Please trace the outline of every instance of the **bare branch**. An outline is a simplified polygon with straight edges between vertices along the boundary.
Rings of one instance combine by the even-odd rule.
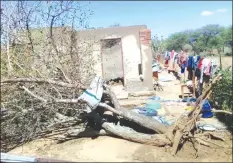
[[[84,102],[83,100],[77,99],[59,99],[52,97],[52,99],[50,100],[47,100],[37,95],[24,86],[21,86],[21,88],[23,88],[28,94],[41,101],[45,103],[49,102],[50,101],[50,102],[61,103],[75,104],[80,102]]]
[[[50,79],[35,78],[29,79],[31,78],[17,78],[15,79],[7,79],[0,82],[3,83],[15,83],[19,82],[28,83],[42,83],[51,84],[64,87],[73,88],[78,88],[84,90],[86,89],[84,87],[79,85],[78,83],[78,85],[66,83],[59,81],[50,80]]]
[[[232,112],[224,110],[220,110],[212,109],[212,112],[217,113],[222,113],[232,115]]]
[[[64,103],[75,104],[82,101],[83,100],[77,99],[58,99],[54,98],[53,101],[57,103]]]
[[[22,88],[29,94],[35,98],[45,103],[47,103],[47,99],[46,101],[45,99],[41,97],[36,95],[29,90],[29,89],[24,86],[20,87]]]
[[[68,83],[71,83],[71,81],[68,77],[64,72],[61,67],[60,69],[57,65],[56,68],[61,71],[65,79]]]

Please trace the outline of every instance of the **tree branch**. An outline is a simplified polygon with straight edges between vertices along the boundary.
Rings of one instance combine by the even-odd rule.
[[[106,91],[104,93],[108,94],[110,97],[110,98],[114,105],[115,109],[119,109],[120,108],[120,104],[118,100],[117,99],[116,94],[115,96],[114,92],[112,92],[111,88],[109,88],[111,87],[106,84],[104,84],[104,86],[106,89]]]
[[[31,92],[29,89],[24,86],[21,86],[21,88],[25,90],[28,94],[37,99],[45,103],[51,102],[60,103],[64,103],[75,104],[81,102],[86,103],[85,101],[78,99],[59,99],[52,97],[52,98],[51,100],[47,100],[37,95],[34,94],[36,93]]]
[[[74,88],[79,88],[83,90],[87,89],[82,86],[78,84],[74,85],[76,84],[71,84],[59,81],[50,80],[50,79],[34,78],[17,78],[15,79],[7,79],[0,82],[3,83],[15,83],[19,82],[26,83],[42,83],[51,84],[63,87]]]
[[[81,128],[77,129],[72,129],[67,131],[68,134],[66,135],[69,137],[86,137],[101,136],[105,136],[103,135],[109,136],[113,136],[113,134],[103,129],[102,129],[99,131],[97,131],[91,128]]]
[[[104,108],[118,115],[123,117],[124,118],[134,122],[138,124],[154,131],[158,133],[166,133],[168,126],[165,125],[161,123],[156,120],[146,116],[136,113],[124,108],[120,108],[117,110],[108,105],[104,103],[99,103],[99,106]]]
[[[112,123],[104,122],[102,125],[103,128],[107,131],[115,135],[123,138],[127,140],[128,140],[145,144],[148,144],[156,146],[162,146],[169,145],[172,143],[166,138],[165,134],[153,134],[153,135],[141,133],[137,132],[132,129],[128,127],[118,126],[120,125],[115,125]]]
[[[47,103],[47,100],[41,97],[36,95],[33,93],[27,88],[25,86],[21,86],[21,88],[25,90],[28,94],[41,101],[45,103]]]
[[[71,80],[70,80],[62,69],[63,68],[59,68],[57,65],[56,67],[57,69],[62,72],[62,74],[67,82],[70,83],[71,83]]]
[[[215,113],[222,113],[232,115],[232,112],[224,110],[220,110],[212,109],[211,111]]]

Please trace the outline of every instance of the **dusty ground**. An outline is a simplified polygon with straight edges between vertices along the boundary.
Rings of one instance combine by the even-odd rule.
[[[71,161],[77,161],[82,162],[86,161],[111,162],[126,162],[130,161],[151,162],[163,162],[161,161],[184,162],[192,161],[199,162],[232,162],[232,141],[227,134],[224,134],[226,138],[226,144],[231,147],[230,149],[214,148],[209,148],[202,146],[199,149],[199,157],[195,158],[195,151],[190,143],[186,143],[183,149],[176,154],[178,155],[174,157],[170,155],[169,148],[167,152],[165,148],[160,148],[148,145],[144,145],[137,143],[131,142],[121,139],[109,137],[105,136],[94,139],[89,138],[85,138],[68,141],[61,144],[57,144],[51,140],[36,140],[10,151],[10,153],[15,154],[19,154],[24,156],[47,157],[64,160]],[[178,81],[171,82],[167,82],[163,92],[157,92],[157,95],[163,98],[168,99],[178,99],[178,95],[180,94],[180,87]],[[120,103],[125,106],[131,107],[145,103],[147,97],[140,97],[136,98],[134,97],[127,100],[121,100]],[[184,111],[184,107],[178,106],[173,105],[168,108],[171,113],[177,114]]]
[[[128,162],[132,161],[137,162],[141,161],[148,162],[159,162],[163,161],[184,162],[190,161],[209,162],[221,162],[232,161],[231,150],[213,149],[207,148],[202,146],[200,149],[198,158],[195,158],[195,152],[189,143],[185,145],[182,151],[178,152],[177,156],[174,157],[169,154],[171,153],[164,148],[160,148],[152,146],[135,143],[120,139],[109,137],[104,136],[94,139],[88,139],[86,138],[68,141],[64,143],[60,144],[56,144],[50,140],[37,140],[29,143],[10,152],[12,154],[20,154],[25,156],[44,157],[48,157],[63,160],[84,162],[88,161],[107,162]]]

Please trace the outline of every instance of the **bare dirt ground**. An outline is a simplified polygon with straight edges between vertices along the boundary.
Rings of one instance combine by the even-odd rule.
[[[176,156],[172,156],[169,151],[170,149],[156,147],[127,141],[122,139],[104,136],[94,139],[88,138],[84,138],[68,141],[57,145],[54,141],[46,139],[36,140],[15,149],[8,153],[15,154],[19,154],[25,156],[46,157],[63,160],[72,161],[87,162],[91,161],[106,162],[128,162],[132,161],[139,162],[160,162],[164,161],[173,162],[186,162],[190,161],[201,162],[232,162],[232,138],[229,134],[225,133],[224,134],[226,141],[225,143],[230,147],[226,148],[211,148],[203,146],[199,146],[198,156],[196,159],[195,154],[196,152],[190,143],[186,143],[182,149],[182,150],[178,152]],[[165,99],[178,99],[178,95],[180,94],[180,90],[179,81],[166,82],[166,87],[164,87],[164,91],[158,92],[157,91],[157,95]],[[136,97],[125,100],[120,100],[121,105],[126,106],[131,106],[139,105],[145,103],[147,97]],[[175,113],[184,111],[184,108],[180,106],[170,106],[169,108],[170,112]],[[229,64],[232,65],[232,59],[230,64],[229,59],[226,59]],[[222,143],[217,141],[214,143]]]
[[[199,150],[199,157],[195,159],[195,151],[190,143],[187,143],[182,150],[178,152],[177,156],[173,157],[165,148],[161,148],[148,145],[139,144],[116,138],[108,137],[103,136],[95,139],[88,138],[84,138],[75,140],[68,141],[64,143],[60,144],[56,144],[54,141],[45,139],[33,141],[23,146],[13,150],[9,153],[14,154],[18,154],[26,156],[41,157],[48,157],[63,160],[84,162],[88,161],[107,162],[128,162],[132,161],[139,162],[160,162],[164,161],[181,162],[193,161],[204,162],[231,162],[232,158],[231,149],[224,149],[226,150],[209,148],[202,146]]]

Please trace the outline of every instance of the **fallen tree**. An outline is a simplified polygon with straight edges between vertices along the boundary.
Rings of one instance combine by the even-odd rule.
[[[220,76],[218,74],[211,83],[197,100],[193,109],[187,116],[181,116],[174,125],[170,126],[161,123],[154,119],[131,111],[125,108],[121,107],[114,93],[113,93],[108,85],[103,84],[104,89],[102,98],[97,107],[92,108],[91,112],[87,113],[85,112],[78,117],[68,117],[60,113],[56,113],[56,123],[48,125],[46,129],[34,136],[33,139],[43,137],[52,137],[60,142],[80,137],[95,137],[103,135],[114,136],[122,138],[130,141],[157,146],[168,146],[172,147],[172,154],[175,155],[179,146],[185,143],[185,141],[195,141],[204,145],[210,146],[212,144],[200,138],[201,135],[195,134],[196,129],[196,123],[198,120],[200,112],[201,114],[202,102],[203,100],[208,98],[211,92],[212,83],[216,83]],[[17,79],[10,79],[1,81],[1,84],[8,85],[19,83],[17,86],[31,96],[45,105],[49,103],[70,104],[83,104],[88,105],[88,101],[79,98],[69,99],[60,99],[49,96],[43,97],[37,95],[28,88],[24,86],[27,82],[33,83],[54,84],[63,87],[77,88],[77,85],[53,81],[52,80],[48,81],[40,79],[23,79],[19,78]],[[218,136],[211,134],[213,139],[218,138]],[[86,89],[82,86],[78,86],[83,90]],[[112,114],[105,114],[108,110]]]

